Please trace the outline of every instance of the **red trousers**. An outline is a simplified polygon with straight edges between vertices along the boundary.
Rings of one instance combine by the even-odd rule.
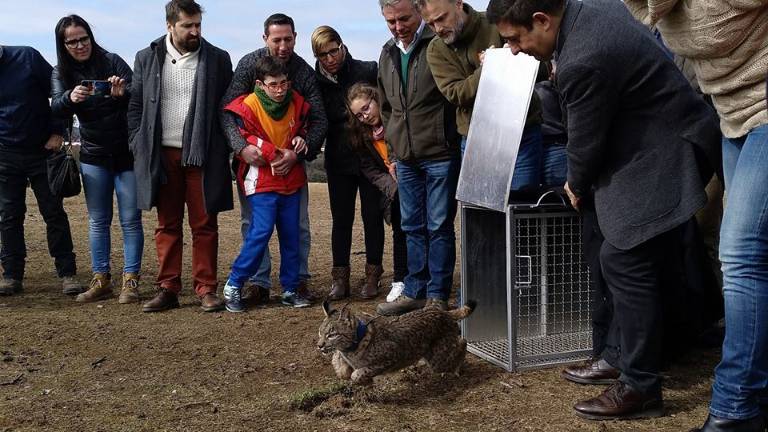
[[[178,294],[182,289],[181,279],[182,269],[184,208],[186,203],[192,236],[192,273],[195,293],[200,298],[209,293],[216,293],[217,281],[218,226],[217,214],[209,215],[205,209],[203,185],[203,170],[198,167],[181,167],[181,149],[163,147],[163,165],[167,179],[166,184],[160,185],[157,203],[158,224],[155,233],[159,269],[156,284]]]

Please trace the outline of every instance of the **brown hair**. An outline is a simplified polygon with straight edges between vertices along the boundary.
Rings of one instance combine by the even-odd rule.
[[[365,97],[375,101],[381,109],[381,99],[377,88],[365,83],[356,83],[350,87],[347,93],[346,102],[348,114],[348,121],[349,139],[350,147],[355,151],[366,151],[368,145],[373,142],[373,128],[357,119],[355,115],[350,111],[351,102],[358,98]]]

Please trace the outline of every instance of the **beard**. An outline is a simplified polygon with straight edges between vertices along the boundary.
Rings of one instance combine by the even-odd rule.
[[[183,40],[179,40],[178,43],[182,48],[188,52],[192,52],[197,50],[199,48],[200,44],[200,40],[199,36],[194,38]]]

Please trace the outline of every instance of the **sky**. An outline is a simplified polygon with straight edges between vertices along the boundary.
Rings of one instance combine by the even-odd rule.
[[[264,19],[273,13],[282,12],[292,17],[296,23],[297,39],[296,52],[313,66],[315,62],[310,48],[310,35],[318,25],[330,25],[338,31],[353,57],[363,60],[377,60],[382,46],[391,36],[383,19],[377,0],[282,0],[278,1],[250,0],[197,0],[204,8],[202,32],[205,39],[230,53],[234,67],[242,56],[264,45],[262,38]],[[164,6],[167,0],[0,0],[0,45],[29,45],[37,49],[52,65],[56,62],[54,28],[60,17],[74,13],[80,15],[91,25],[95,38],[102,47],[121,56],[129,65],[133,65],[136,52],[148,46],[151,41],[166,33]],[[487,2],[483,0],[482,10]]]

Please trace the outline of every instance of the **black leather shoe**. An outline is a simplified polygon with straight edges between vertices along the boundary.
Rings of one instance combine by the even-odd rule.
[[[691,430],[690,432],[763,432],[767,429],[762,415],[759,415],[750,419],[742,420],[736,420],[720,418],[714,416],[710,414],[705,423],[701,428]]]
[[[622,420],[659,417],[663,415],[663,401],[660,393],[656,395],[650,395],[639,392],[621,381],[618,381],[597,397],[579,402],[574,407],[575,413],[580,417],[591,420]]]
[[[620,376],[620,371],[612,366],[606,361],[602,359],[596,359],[581,365],[575,365],[567,367],[561,372],[561,377],[569,381],[581,384],[592,385],[609,385],[614,383]]]

